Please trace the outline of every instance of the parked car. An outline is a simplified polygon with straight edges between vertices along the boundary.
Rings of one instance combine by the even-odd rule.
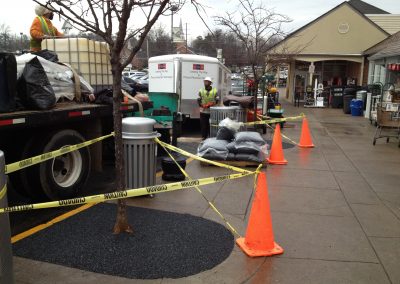
[[[132,79],[126,76],[122,76],[122,80],[132,88],[134,88],[135,84],[135,81]]]
[[[128,77],[134,80],[144,76],[148,74],[148,73],[140,71],[138,71]]]
[[[146,70],[137,71],[139,70],[131,70],[129,71],[123,71],[122,74],[123,76],[128,77],[142,76],[148,73],[147,72]]]
[[[147,91],[148,90],[149,82],[149,77],[147,74],[143,76],[134,80],[135,84],[134,86],[135,90],[143,91]]]

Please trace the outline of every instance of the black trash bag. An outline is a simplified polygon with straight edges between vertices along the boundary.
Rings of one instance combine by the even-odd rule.
[[[32,54],[39,56],[49,61],[56,63],[60,62],[59,61],[57,53],[51,50],[44,49],[36,52],[32,52]]]
[[[112,89],[102,89],[94,94],[96,99],[95,99],[94,103],[99,104],[104,104],[113,105],[113,93]]]
[[[15,56],[11,53],[0,53],[0,113],[5,112],[10,112],[15,110],[16,105],[15,98],[16,94],[17,70],[17,65]]]
[[[221,140],[232,141],[235,137],[235,132],[231,129],[227,127],[219,127],[216,137],[217,140]]]
[[[35,57],[25,65],[23,72],[18,82],[18,94],[24,107],[28,109],[39,110],[46,110],[50,109],[56,105],[56,99],[54,91],[42,66],[38,58]]]

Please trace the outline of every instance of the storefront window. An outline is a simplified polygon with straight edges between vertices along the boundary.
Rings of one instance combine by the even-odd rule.
[[[376,83],[381,82],[379,83],[385,84],[386,82],[386,67],[383,65],[374,64],[373,67],[373,76],[371,82],[372,83]]]

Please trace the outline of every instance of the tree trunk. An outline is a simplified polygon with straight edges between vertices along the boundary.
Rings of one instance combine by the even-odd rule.
[[[125,183],[124,168],[124,162],[122,140],[122,116],[120,111],[122,94],[121,89],[122,69],[119,62],[119,56],[112,55],[111,61],[113,68],[113,108],[114,126],[115,154],[115,162],[116,184],[116,191],[123,191],[126,187]],[[113,234],[118,234],[122,232],[133,233],[133,230],[129,224],[126,212],[126,204],[125,200],[119,198],[118,202],[118,206],[116,222],[113,229]]]
[[[257,116],[258,103],[257,98],[258,86],[258,82],[255,77],[254,80],[253,90],[254,104],[254,120],[256,123],[257,119],[258,121]],[[255,123],[255,128],[257,127]]]

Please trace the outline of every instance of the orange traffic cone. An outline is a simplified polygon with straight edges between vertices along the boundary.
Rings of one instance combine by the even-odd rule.
[[[307,120],[305,116],[303,119],[301,134],[300,141],[298,145],[299,147],[306,148],[310,148],[314,147],[314,144],[313,144]]]
[[[284,165],[288,163],[287,160],[285,160],[282,147],[282,142],[280,128],[280,124],[278,123],[275,128],[271,150],[269,158],[267,158],[267,161],[271,164]]]
[[[260,173],[258,177],[257,186],[254,199],[252,205],[250,216],[246,232],[246,236],[243,238],[239,238],[235,241],[241,249],[250,257],[265,256],[269,256],[283,253],[284,251],[274,240],[271,217],[270,214],[270,206],[267,189],[266,173]]]

